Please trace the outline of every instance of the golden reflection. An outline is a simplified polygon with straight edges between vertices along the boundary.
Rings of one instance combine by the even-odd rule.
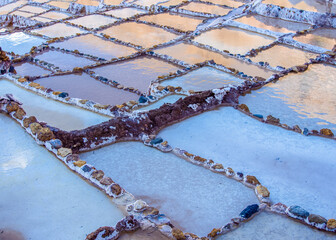
[[[293,38],[296,40],[305,43],[318,46],[324,48],[331,50],[336,44],[336,30],[334,29],[330,29],[324,28],[326,29],[318,29],[309,34],[296,37]]]
[[[181,9],[187,10],[195,12],[199,12],[218,15],[226,15],[231,9],[221,7],[214,5],[210,5],[202,3],[194,2],[192,2],[187,5],[180,8]]]

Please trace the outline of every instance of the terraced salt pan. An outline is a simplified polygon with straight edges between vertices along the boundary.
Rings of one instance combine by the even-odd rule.
[[[112,64],[92,69],[95,73],[99,75],[115,81],[125,86],[129,87],[133,87],[143,92],[147,92],[150,85],[151,81],[156,80],[158,76],[162,75],[166,75],[172,72],[176,72],[179,68],[169,63],[153,58],[143,57],[132,59],[132,60]]]
[[[16,71],[18,75],[25,76],[40,76],[45,74],[49,74],[52,72],[50,71],[45,69],[31,63],[27,63],[29,62],[21,64],[20,65],[16,65],[14,66]]]
[[[296,37],[294,37],[294,40],[305,43],[318,46],[321,47],[331,50],[336,44],[336,30],[332,29],[322,28],[323,29],[318,29],[309,34]]]
[[[44,18],[45,17],[41,17],[37,16],[39,17],[34,17],[30,19],[38,21],[44,23],[45,23],[53,21],[52,19]]]
[[[49,4],[48,5],[54,6],[55,7],[60,8],[65,10],[69,8],[70,4],[69,2],[55,1],[51,1],[47,3]]]
[[[23,0],[25,1],[19,1],[8,4],[1,7],[0,8],[0,15],[7,14],[12,11],[16,8],[22,6],[22,5],[27,3],[27,1]]]
[[[38,16],[43,17],[55,20],[59,20],[64,19],[70,17],[70,15],[63,13],[54,11],[50,11],[50,12],[45,13],[41,15]]]
[[[207,60],[214,60],[217,64],[221,64],[225,66],[237,69],[243,72],[248,75],[253,76],[258,76],[266,78],[269,78],[274,72],[267,70],[261,68],[254,65],[243,62],[236,59],[224,56],[218,53],[203,49],[190,44],[182,43],[156,50],[154,51],[161,54],[165,54],[179,60],[181,60],[189,64],[194,64],[206,61]]]
[[[180,4],[184,1],[182,0],[169,0],[171,1],[167,1],[157,4],[160,6],[167,6],[165,7],[175,6]]]
[[[250,239],[252,235],[254,239],[272,239],[281,240],[310,239],[319,240],[334,239],[335,235],[326,233],[309,227],[282,216],[264,212],[258,215],[250,221],[242,225],[237,229],[225,235],[219,237],[216,239],[221,240],[227,239],[234,240],[241,240]]]
[[[17,54],[22,55],[29,52],[33,46],[38,46],[44,43],[45,41],[44,39],[26,34],[21,32],[18,32],[7,35],[4,35],[0,36],[0,45],[2,49],[3,50],[9,52],[13,52]]]
[[[51,77],[38,79],[37,82],[43,86],[54,89],[56,91],[68,92],[70,96],[73,97],[92,100],[101,104],[106,104],[115,105],[124,103],[130,100],[138,100],[139,96],[135,94],[130,92],[117,89],[102,83],[101,82],[90,77],[89,75],[85,74],[80,75],[72,74],[73,75],[68,75]]]
[[[271,199],[274,203],[281,202],[287,205],[298,205],[313,213],[321,215],[328,219],[336,217],[336,207],[334,203],[336,196],[336,189],[330,182],[336,181],[336,165],[334,157],[336,153],[335,141],[319,137],[309,137],[271,125],[260,122],[230,107],[224,107],[188,119],[168,127],[158,134],[172,146],[184,149],[191,153],[196,154],[222,164],[227,167],[231,167],[234,171],[256,176],[261,183],[269,189]]]
[[[82,17],[72,20],[68,21],[70,22],[77,25],[81,25],[87,28],[98,28],[115,22],[117,19],[110,17],[105,16],[96,14],[92,15]]]
[[[147,147],[141,143],[133,142],[118,143],[93,151],[81,154],[81,158],[98,168],[103,170],[106,174],[119,183],[128,191],[147,202],[148,204],[157,208],[171,219],[173,224],[178,226],[184,231],[191,232],[203,236],[210,232],[214,226],[220,226],[229,221],[232,217],[236,217],[247,205],[257,203],[257,199],[252,190],[233,180],[229,179],[222,175],[215,174],[201,167],[192,164],[170,153],[163,153],[156,149]]]
[[[131,8],[122,8],[120,9],[113,9],[109,11],[105,12],[105,14],[110,15],[114,16],[112,17],[123,18],[128,18],[133,16],[137,14],[147,13],[146,12],[146,11],[141,9]]]
[[[89,0],[77,0],[76,3],[79,4],[87,6],[99,6],[100,2],[101,1]]]
[[[292,126],[298,124],[301,128],[306,127],[311,130],[314,129],[330,128],[336,132],[336,97],[333,91],[336,86],[336,68],[331,66],[318,64],[311,65],[307,71],[299,74],[291,74],[280,79],[278,82],[269,84],[260,89],[240,98],[240,102],[247,104],[251,112],[263,114],[266,116],[270,114],[279,118],[282,122]]]
[[[155,45],[167,42],[172,40],[178,36],[178,35],[171,33],[160,28],[155,27],[144,24],[132,22],[127,22],[122,24],[108,28],[100,32],[108,35],[115,38],[126,42],[130,42],[134,44],[139,45],[146,48],[151,47]]]
[[[94,64],[95,62],[91,60],[85,58],[79,57],[61,52],[55,51],[48,51],[46,52],[45,52],[40,55],[35,56],[37,59],[45,61],[48,63],[52,63],[53,64],[57,67],[64,71],[71,70],[76,67],[82,67]]]
[[[235,19],[235,21],[249,25],[257,28],[266,29],[271,31],[285,33],[301,31],[307,29],[309,29],[310,25],[308,24],[297,22],[292,22],[283,20],[278,18],[274,18],[266,17],[259,15],[250,15]]]
[[[225,15],[232,10],[230,9],[214,5],[209,5],[204,3],[194,2],[190,2],[190,3],[186,5],[179,8],[180,9],[182,9],[195,12],[205,13],[219,15]]]
[[[40,14],[46,11],[47,11],[47,9],[40,7],[33,6],[29,5],[26,5],[19,9],[20,11],[24,11],[37,14]]]
[[[316,54],[298,49],[290,46],[282,45],[276,45],[266,50],[259,52],[255,57],[251,57],[250,59],[255,62],[261,62],[259,61],[267,62],[273,67],[281,66],[287,68],[289,68],[295,66],[301,65],[308,62],[312,57],[312,59],[316,58],[318,54]]]
[[[326,1],[320,0],[315,1],[311,0],[264,0],[263,3],[268,4],[272,4],[282,6],[288,8],[295,8],[304,10],[309,11],[325,13],[326,12],[330,12],[330,9],[328,8],[328,4]]]
[[[78,33],[84,33],[85,31],[75,27],[69,26],[63,23],[57,23],[57,24],[45,27],[31,31],[51,38],[62,37],[68,37],[74,35]]]
[[[18,11],[15,11],[11,13],[10,14],[10,15],[14,15],[23,17],[27,18],[31,17],[35,15],[35,13],[30,13],[17,10]]]
[[[234,8],[236,8],[241,6],[245,3],[241,2],[232,0],[206,0],[206,2],[209,2],[220,5],[224,5]]]
[[[133,2],[135,4],[142,6],[148,6],[148,7],[152,5],[154,5],[160,2],[162,2],[162,0],[138,0],[134,1],[135,2],[131,1],[129,2]]]
[[[82,53],[88,54],[108,60],[119,57],[126,56],[130,55],[136,52],[134,49],[123,45],[119,45],[114,43],[110,41],[104,40],[91,34],[83,35],[78,37],[72,38],[68,40],[51,44],[51,46],[72,50],[77,50]]]
[[[0,95],[10,93],[24,104],[23,106],[28,116],[35,116],[39,121],[43,121],[54,127],[69,131],[72,130],[81,129],[109,120],[107,117],[84,110],[68,105],[55,101],[47,99],[32,92],[25,90],[6,80],[0,80]]]
[[[158,24],[158,25],[162,25],[170,27],[184,31],[194,31],[199,24],[202,23],[202,19],[198,18],[193,18],[181,15],[166,13],[161,13],[163,14],[152,15],[148,15],[140,18],[140,20],[141,20]]]
[[[169,95],[150,105],[137,109],[137,111],[148,111],[154,109],[160,108],[162,105],[170,103],[174,103],[180,99],[182,98],[182,99],[186,96],[180,95]]]
[[[104,4],[109,5],[119,5],[124,1],[122,0],[104,0]]]
[[[49,1],[50,0],[33,0],[33,2],[41,3],[45,3]]]
[[[5,115],[0,115],[0,134],[7,139],[0,145],[0,172],[1,176],[0,187],[0,204],[1,208],[0,215],[0,228],[10,228],[18,231],[22,233],[26,239],[45,239],[46,237],[51,240],[66,239],[72,239],[76,240],[85,239],[86,235],[91,232],[102,226],[112,226],[125,216],[106,196],[97,189],[91,186],[66,168],[60,161],[53,156],[45,149],[41,147],[15,122]]]
[[[174,87],[180,86],[184,90],[189,91],[187,90],[202,91],[211,89],[220,88],[229,85],[237,85],[243,82],[243,80],[236,77],[232,75],[216,69],[209,67],[203,67],[185,75],[172,79],[161,82],[160,85],[165,86],[176,86]]]
[[[214,47],[220,50],[227,50],[231,53],[238,54],[245,54],[249,51],[254,48],[254,49],[259,47],[268,45],[275,41],[273,38],[263,35],[256,33],[251,32],[236,28],[226,27],[227,28],[216,29],[203,33],[199,36],[195,38],[195,41],[200,43]]]

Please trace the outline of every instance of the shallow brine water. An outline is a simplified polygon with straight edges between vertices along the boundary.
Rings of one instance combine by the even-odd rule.
[[[49,74],[52,72],[50,71],[45,69],[31,63],[26,62],[28,63],[18,64],[20,65],[15,65],[15,69],[18,75],[25,76],[41,76],[45,74]]]
[[[110,118],[97,114],[72,106],[48,99],[31,92],[19,87],[12,83],[5,80],[0,80],[0,96],[7,94],[13,94],[13,96],[23,103],[23,107],[27,114],[27,116],[34,116],[40,121],[46,122],[51,126],[59,128],[67,131],[74,130],[82,129],[108,120]]]
[[[174,103],[180,99],[186,97],[182,95],[170,95],[163,98],[158,101],[147,106],[136,109],[136,111],[147,111],[159,108],[165,104],[170,104]]]
[[[252,93],[240,98],[240,102],[248,105],[251,112],[266,115],[270,114],[278,118],[280,118],[281,122],[293,126],[297,124],[301,127],[305,127],[311,130],[314,129],[330,128],[336,131],[336,97],[332,90],[336,88],[336,67],[319,64],[315,64],[310,66],[308,70],[299,74],[291,74],[281,79],[275,83],[271,83],[260,89],[252,92]]]
[[[268,188],[271,194],[270,198],[274,203],[281,202],[289,206],[298,205],[312,213],[319,214],[329,219],[336,215],[336,207],[332,200],[336,198],[336,189],[327,182],[336,180],[336,165],[333,159],[336,153],[335,141],[318,137],[309,137],[274,126],[262,123],[230,107],[224,107],[214,111],[206,112],[173,125],[161,131],[159,135],[172,146],[181,148],[189,152],[222,164],[227,167],[231,167],[234,171],[256,176],[261,183]]]
[[[226,15],[231,9],[218,6],[214,5],[210,5],[203,3],[196,2],[192,2],[184,6],[180,7],[180,9],[182,9],[194,12],[199,12],[211,14],[218,15]]]
[[[285,33],[301,31],[307,29],[309,29],[310,25],[308,24],[301,23],[297,22],[291,22],[279,19],[274,18],[270,18],[259,15],[249,15],[233,20],[235,21],[249,25],[255,27],[272,31],[277,32]]]
[[[49,26],[34,30],[32,32],[40,34],[51,38],[62,37],[67,37],[81,33],[84,33],[85,31],[75,27],[69,26],[63,23],[57,23],[57,24]]]
[[[127,87],[132,87],[138,89],[143,93],[147,92],[148,89],[152,81],[156,80],[158,76],[167,74],[171,72],[176,72],[179,68],[173,65],[163,61],[153,58],[142,57],[118,63],[111,64],[96,68],[92,69],[95,73],[99,75],[115,81]]]
[[[69,20],[69,22],[77,25],[81,25],[87,28],[99,28],[99,27],[114,23],[117,19],[110,17],[105,16],[96,14],[87,16],[77,18],[73,20]]]
[[[3,142],[0,147],[0,172],[1,176],[0,187],[0,192],[1,196],[0,201],[0,229],[5,228],[9,228],[14,229],[22,233],[25,239],[45,239],[47,235],[49,240],[68,239],[81,240],[85,238],[87,234],[102,226],[116,224],[124,215],[106,196],[97,189],[91,186],[70,171],[57,159],[46,150],[38,145],[16,122],[5,116],[0,116],[0,135],[6,137],[6,141]]]
[[[27,34],[20,32],[16,32],[18,33],[14,33],[7,35],[1,35],[0,38],[0,45],[3,50],[10,52],[14,52],[17,54],[23,55],[24,54],[30,52],[31,48],[34,46],[38,46],[44,43],[45,41],[44,39],[37,37],[31,36]]]
[[[51,19],[56,20],[64,19],[70,17],[70,15],[67,15],[69,14],[54,11],[50,11],[50,12],[45,13],[41,15],[38,16],[47,18]]]
[[[234,58],[224,56],[218,53],[207,50],[190,44],[181,43],[174,45],[168,47],[156,50],[154,51],[161,54],[165,54],[179,60],[181,60],[189,64],[194,64],[206,61],[207,60],[214,60],[215,63],[220,64],[226,67],[234,68],[248,75],[253,76],[258,76],[266,78],[270,77],[274,72],[258,67],[257,66],[240,61]]]
[[[182,15],[171,14],[167,13],[162,14],[146,16],[139,18],[141,20],[158,24],[158,25],[162,25],[174,28],[179,30],[186,31],[194,31],[199,24],[202,23],[202,19],[198,18],[193,18]]]
[[[296,37],[294,37],[294,39],[300,42],[301,42],[317,46],[331,50],[336,44],[336,30],[332,29],[322,28],[323,29],[318,29],[309,34]]]
[[[239,214],[247,205],[257,203],[257,198],[252,190],[233,180],[229,179],[224,176],[219,174],[215,174],[208,170],[190,163],[169,153],[163,153],[158,150],[146,146],[141,143],[131,142],[119,143],[86,153],[81,154],[81,158],[101,169],[123,186],[127,190],[131,192],[136,196],[144,200],[149,204],[157,208],[169,217],[173,223],[180,227],[185,231],[194,233],[203,236],[210,232],[214,226],[220,226]],[[114,157],[108,155],[112,152]]]
[[[135,94],[130,92],[117,89],[107,85],[93,78],[86,74],[79,75],[75,74],[59,76],[38,79],[36,82],[40,84],[45,87],[51,88],[56,91],[68,92],[70,97],[92,100],[101,104],[106,104],[115,105],[124,103],[130,100],[136,100],[140,97]]]
[[[224,87],[230,85],[238,85],[243,82],[243,80],[232,75],[216,69],[209,67],[203,67],[193,71],[185,75],[172,79],[167,80],[160,83],[160,85],[164,86],[168,86],[168,85],[177,87],[180,86],[184,90],[189,91],[187,90],[201,91]]]
[[[144,24],[132,22],[127,22],[107,29],[100,32],[125,42],[130,42],[136,45],[138,45],[146,48],[151,47],[155,45],[164,43],[174,39],[179,35],[177,35],[169,32],[162,29]]]
[[[123,8],[121,9],[113,9],[109,11],[105,12],[104,13],[108,15],[112,15],[113,17],[122,18],[128,18],[133,16],[137,14],[142,14],[147,12],[145,11],[140,9],[132,8]]]
[[[136,52],[136,50],[132,48],[123,45],[119,45],[114,43],[110,41],[104,40],[101,38],[90,34],[81,36],[72,38],[63,42],[54,43],[50,46],[71,50],[78,50],[79,52],[102,58],[109,60],[113,58],[116,58],[130,55]]]
[[[195,41],[200,43],[214,47],[220,50],[226,50],[231,53],[238,54],[245,54],[249,51],[254,48],[254,49],[262,46],[266,46],[270,44],[276,40],[272,38],[264,35],[263,35],[243,30],[236,28],[226,27],[228,28],[217,29],[206,32],[195,38]]]
[[[310,52],[304,51],[299,49],[284,45],[277,45],[265,50],[264,50],[258,53],[255,57],[251,57],[250,59],[255,62],[267,62],[273,67],[282,66],[280,67],[289,68],[295,66],[301,65],[305,63],[309,62],[310,59],[314,59],[319,55]]]

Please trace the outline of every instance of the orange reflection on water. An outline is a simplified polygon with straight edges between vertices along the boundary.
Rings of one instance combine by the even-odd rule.
[[[301,42],[325,48],[331,50],[336,44],[336,29],[329,29],[325,28],[323,29],[318,29],[309,34],[296,37],[294,37],[294,39],[300,42]]]
[[[231,9],[221,7],[214,5],[210,5],[202,3],[194,2],[192,2],[188,4],[188,5],[180,7],[180,9],[189,10],[189,11],[206,13],[210,14],[221,15],[226,15]]]

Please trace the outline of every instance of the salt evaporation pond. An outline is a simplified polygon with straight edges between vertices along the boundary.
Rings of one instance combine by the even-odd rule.
[[[298,22],[286,21],[281,19],[265,17],[260,15],[249,15],[233,20],[235,21],[252,26],[257,28],[266,29],[271,31],[285,33],[301,31],[307,29],[309,29],[310,25],[308,24]]]
[[[191,2],[185,6],[180,7],[179,9],[188,10],[188,11],[205,13],[209,14],[220,15],[226,15],[231,9],[226,8],[214,5],[210,5],[203,3],[195,2]]]
[[[280,119],[281,123],[284,123],[290,126],[299,125],[302,129],[305,127],[311,130],[315,129],[319,130],[323,128],[329,128],[336,131],[336,97],[333,90],[336,88],[336,67],[321,64],[309,65],[308,71],[298,74],[290,74],[282,78],[275,83],[271,83],[258,90],[239,98],[239,102],[247,105],[252,113],[256,113],[263,114],[265,117],[270,114]]]
[[[218,53],[203,49],[190,44],[180,43],[178,44],[170,46],[160,49],[154,51],[158,53],[167,55],[179,60],[181,60],[189,64],[194,64],[203,62],[208,60],[214,60],[215,63],[220,64],[226,67],[234,68],[248,75],[253,76],[257,76],[261,77],[268,78],[275,72],[270,71],[248,63],[226,56],[224,56]]]
[[[252,32],[243,30],[238,28],[226,27],[227,28],[216,29],[203,33],[199,36],[195,38],[195,41],[203,44],[211,46],[223,51],[225,50],[231,53],[236,54],[245,54],[252,49],[268,45],[275,41],[275,39],[267,36]],[[222,40],[225,39],[225,41]]]
[[[69,20],[69,22],[77,25],[81,25],[87,28],[98,28],[102,26],[108,25],[113,23],[118,20],[117,19],[110,17],[105,16],[96,14],[87,16],[77,18],[73,20]]]
[[[21,32],[18,32],[7,35],[4,35],[0,36],[0,45],[2,49],[3,50],[9,52],[14,52],[14,53],[22,55],[27,53],[30,52],[31,48],[34,46],[38,46],[44,43],[45,41],[44,39],[37,37],[31,36],[27,34]]]
[[[13,96],[24,104],[23,106],[28,116],[35,116],[39,121],[43,121],[47,123],[51,126],[70,131],[71,130],[82,129],[108,120],[109,118],[104,116],[87,111],[82,109],[45,98],[34,93],[21,88],[10,82],[6,80],[2,79],[0,82],[0,96],[10,93],[14,95]]]
[[[170,32],[169,32],[157,27],[151,26],[141,23],[130,22],[126,22],[116,26],[111,27],[99,32],[100,33],[106,34],[119,40],[126,42],[130,42],[137,45],[147,48],[170,41],[179,36]]]
[[[158,76],[163,75],[169,74],[171,72],[175,72],[180,68],[175,66],[171,64],[154,58],[144,57],[133,59],[126,61],[112,64],[92,69],[95,73],[99,75],[118,82],[123,85],[128,87],[132,87],[140,90],[140,91],[145,93],[148,89],[150,85],[151,81],[156,80]]]
[[[310,52],[304,51],[301,50],[296,48],[284,45],[276,45],[266,50],[264,50],[258,53],[255,57],[251,57],[250,59],[255,62],[267,62],[269,63],[271,67],[275,67],[280,66],[285,68],[289,68],[295,66],[301,65],[308,62],[312,59],[316,58],[319,55]]]
[[[49,74],[52,72],[43,68],[28,62],[25,63],[17,65],[14,66],[16,71],[18,75],[23,76],[41,76],[45,74]]]
[[[336,154],[335,141],[318,137],[309,137],[290,131],[285,130],[279,127],[262,123],[230,107],[222,107],[217,110],[206,112],[173,125],[161,131],[159,135],[172,146],[181,148],[189,152],[222,164],[227,167],[231,167],[234,171],[256,176],[261,183],[269,189],[271,199],[274,203],[281,202],[287,205],[298,205],[312,213],[321,215],[328,219],[336,216],[336,207],[334,203],[336,196],[336,189],[330,182],[336,181],[336,163],[333,158]]]
[[[115,206],[104,194],[97,189],[91,186],[66,168],[63,164],[45,149],[37,144],[16,122],[3,115],[0,118],[0,135],[6,138],[6,141],[2,141],[0,148],[0,173],[1,177],[0,186],[0,229],[7,228],[13,229],[22,233],[26,239],[45,239],[56,240],[63,239],[84,240],[87,234],[102,226],[113,226],[124,217],[122,211]]]
[[[95,79],[84,73],[82,74],[75,74],[58,76],[54,76],[45,78],[41,78],[35,81],[45,87],[51,88],[56,91],[67,92],[71,97],[91,100],[101,104],[106,104],[115,105],[124,103],[130,100],[136,100],[140,97],[135,94],[130,92],[117,89],[103,83]]]
[[[225,235],[221,236],[215,239],[222,240],[227,240],[225,239],[234,240],[259,239],[289,240],[304,239],[324,240],[334,239],[335,235],[326,233],[322,231],[317,230],[296,222],[294,220],[281,216],[265,212],[260,214],[255,217],[250,221],[242,225],[237,229]]]
[[[165,86],[172,86],[176,87],[180,86],[183,90],[188,91],[188,90],[201,91],[217,88],[223,87],[229,85],[238,85],[243,82],[243,80],[232,75],[216,69],[209,67],[203,67],[193,71],[179,77],[178,77],[160,82],[160,85]]]
[[[334,29],[322,28],[314,31],[308,34],[295,37],[294,36],[294,40],[308,44],[309,44],[321,47],[330,50],[336,45],[336,30]]]
[[[48,26],[34,30],[31,31],[34,33],[40,34],[51,38],[63,37],[67,37],[78,34],[83,33],[85,33],[85,31],[75,27],[66,25],[65,23],[56,23],[58,24]]]
[[[140,9],[132,8],[123,8],[119,9],[113,9],[109,11],[103,13],[107,15],[112,15],[113,17],[122,18],[126,18],[133,17],[134,15],[146,13],[146,11]]]
[[[248,205],[258,203],[258,201],[252,189],[250,189],[239,183],[222,175],[214,173],[208,170],[190,163],[170,153],[162,153],[161,151],[145,146],[143,143],[131,142],[118,143],[93,151],[81,154],[81,158],[104,172],[131,193],[147,202],[148,204],[157,208],[171,219],[173,224],[177,225],[184,231],[191,232],[201,236],[207,235],[212,230],[214,226],[220,226],[228,222],[234,217],[238,216],[241,211]],[[113,152],[113,157],[109,154]]]
[[[119,45],[114,43],[110,41],[104,40],[92,34],[91,34],[81,36],[72,38],[63,42],[59,42],[51,44],[51,46],[71,50],[77,50],[82,53],[88,54],[108,60],[119,57],[126,56],[130,55],[136,52],[134,49],[123,45]]]

